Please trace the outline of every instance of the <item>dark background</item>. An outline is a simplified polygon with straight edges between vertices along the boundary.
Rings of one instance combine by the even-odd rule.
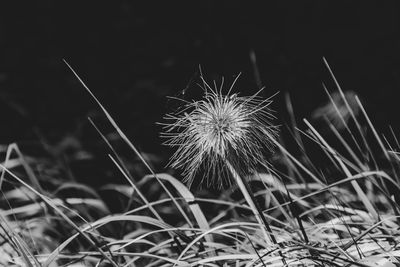
[[[164,113],[170,109],[166,96],[178,96],[201,65],[209,81],[224,76],[231,82],[234,75],[243,72],[236,89],[244,94],[254,93],[257,89],[249,53],[255,51],[262,82],[266,86],[265,97],[280,91],[273,106],[278,111],[284,110],[284,92],[290,92],[298,118],[309,115],[311,111],[327,100],[321,85],[324,80],[332,88],[329,76],[321,57],[326,57],[343,88],[357,92],[363,100],[370,115],[378,127],[384,129],[390,124],[397,130],[400,120],[398,115],[399,101],[397,95],[400,85],[400,10],[398,1],[267,1],[263,4],[250,1],[203,1],[7,1],[1,1],[0,8],[0,144],[38,139],[38,133],[52,142],[56,142],[71,133],[90,127],[86,119],[89,115],[100,121],[101,117],[97,107],[62,61],[66,59],[80,75],[118,122],[133,142],[143,151],[155,153],[160,149],[159,128],[155,123],[161,121]],[[194,85],[187,90],[198,90]]]

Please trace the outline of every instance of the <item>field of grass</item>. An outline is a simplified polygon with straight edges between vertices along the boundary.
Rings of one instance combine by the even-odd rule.
[[[118,117],[113,118],[96,97],[94,87],[90,90],[71,68],[72,72],[98,105],[114,134],[112,139],[89,117],[92,127],[99,133],[98,137],[108,148],[109,160],[114,166],[114,175],[123,183],[114,183],[95,188],[70,178],[67,161],[55,148],[43,142],[44,153],[40,156],[21,152],[19,144],[1,145],[0,208],[0,266],[275,266],[400,266],[399,194],[400,190],[400,146],[396,132],[388,126],[390,136],[381,135],[356,94],[341,89],[326,61],[336,88],[320,87],[327,92],[327,104],[314,112],[310,119],[296,118],[291,101],[306,101],[285,96],[290,121],[275,127],[270,99],[263,99],[255,95],[247,97],[240,95],[240,88],[203,81],[205,99],[198,101],[183,101],[181,111],[166,116],[165,129],[166,143],[177,150],[165,172],[155,173],[151,157],[141,152],[118,125]],[[121,148],[114,145],[115,136],[133,153],[138,164],[133,164],[120,153]],[[132,175],[138,165],[148,174],[141,178]],[[76,151],[73,156],[79,161],[88,156],[84,151]],[[210,130],[216,116],[218,124]]]

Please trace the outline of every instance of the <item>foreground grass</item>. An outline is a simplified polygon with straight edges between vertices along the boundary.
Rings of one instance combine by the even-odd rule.
[[[277,142],[274,157],[265,169],[249,178],[254,198],[261,207],[277,243],[265,238],[264,225],[253,215],[258,213],[243,197],[241,188],[234,185],[219,195],[199,192],[195,195],[175,177],[167,173],[155,173],[148,162],[118,126],[116,122],[81,80],[104,113],[111,125],[128,147],[134,152],[149,174],[138,181],[132,178],[129,167],[99,128],[91,121],[93,125],[110,149],[110,161],[126,183],[104,186],[98,191],[77,182],[56,179],[44,182],[37,170],[51,166],[51,160],[25,157],[15,143],[2,148],[4,160],[1,164],[0,184],[2,191],[0,217],[0,265],[9,266],[213,266],[399,266],[399,195],[400,147],[394,131],[390,137],[381,136],[374,127],[356,95],[344,93],[338,85],[334,92],[327,94],[330,101],[313,123],[304,119],[305,130],[298,129],[292,112],[292,122],[288,128],[297,147],[291,151],[281,142]],[[103,194],[119,196],[123,201],[124,211],[114,213]],[[314,125],[318,119],[323,121],[317,129]],[[292,111],[290,99],[287,97],[288,110]],[[59,175],[55,169],[48,176]]]

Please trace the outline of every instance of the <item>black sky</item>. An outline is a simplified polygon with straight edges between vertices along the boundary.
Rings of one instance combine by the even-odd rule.
[[[398,1],[261,1],[210,1],[12,1],[0,3],[0,97],[1,125],[0,144],[36,137],[32,128],[39,129],[50,136],[72,131],[96,110],[96,106],[62,62],[63,57],[71,64],[109,110],[136,141],[151,150],[153,142],[157,142],[158,130],[155,124],[168,108],[165,96],[178,94],[187,84],[200,65],[210,80],[225,76],[230,81],[234,75],[243,72],[236,91],[251,93],[257,89],[252,66],[249,59],[249,52],[253,50],[256,55],[262,82],[266,87],[265,96],[281,91],[274,106],[278,110],[283,110],[283,95],[290,91],[298,117],[306,116],[327,99],[320,83],[324,82],[333,90],[332,83],[322,60],[325,56],[344,89],[356,91],[363,100],[367,109],[376,123],[384,128],[389,124],[399,128],[398,101],[397,93],[400,88],[400,10]]]

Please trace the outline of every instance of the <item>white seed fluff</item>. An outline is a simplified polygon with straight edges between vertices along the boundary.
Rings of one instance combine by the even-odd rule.
[[[264,161],[264,156],[273,146],[277,133],[277,127],[270,124],[274,117],[268,107],[272,102],[271,98],[263,99],[258,96],[258,92],[251,96],[241,97],[236,94],[223,95],[218,89],[213,89],[205,83],[205,96],[200,100],[186,103],[180,110],[172,114],[168,114],[165,119],[171,121],[165,125],[164,137],[169,139],[164,143],[177,148],[169,163],[171,167],[183,170],[184,181],[188,183],[189,188],[195,181],[197,185],[206,182],[207,186],[214,185],[221,187],[231,184],[231,176],[226,164],[227,160],[241,175],[246,176],[256,171],[257,166]]]

